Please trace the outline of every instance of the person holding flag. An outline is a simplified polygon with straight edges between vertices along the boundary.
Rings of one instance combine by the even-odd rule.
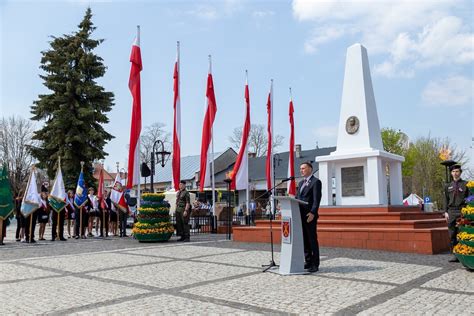
[[[65,208],[66,206],[66,198],[67,198],[64,185],[61,169],[60,158],[58,161],[58,167],[55,180],[50,194],[48,198],[49,204],[52,209],[57,213],[52,215],[52,242],[58,239],[62,241],[66,241],[63,235],[64,233],[64,223],[66,212]]]
[[[76,212],[75,216],[76,220],[75,227],[75,233],[76,239],[83,238],[81,239],[86,239],[85,233],[85,229],[88,221],[87,214],[85,207],[88,201],[87,191],[84,178],[83,171],[84,162],[81,160],[81,170],[77,184],[76,189],[74,200],[74,204],[76,208]]]
[[[118,220],[120,221],[120,237],[127,237],[126,230],[126,221],[128,214],[128,206],[125,200],[123,184],[122,183],[119,172],[117,172],[116,178],[113,186],[111,192],[110,198],[113,205],[117,211]]]
[[[38,191],[36,177],[35,168],[33,165],[27,185],[25,194],[23,195],[23,199],[21,205],[20,210],[26,220],[25,234],[25,238],[27,243],[36,243],[34,236],[35,228],[37,220],[37,210],[41,204],[40,197]]]
[[[13,199],[8,178],[7,169],[5,165],[1,170],[0,175],[0,245],[3,245],[3,240],[6,236],[6,232],[7,222],[10,215],[14,211]]]

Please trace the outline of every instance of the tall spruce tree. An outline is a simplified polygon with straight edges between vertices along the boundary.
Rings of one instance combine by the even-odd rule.
[[[71,35],[64,35],[60,37],[51,36],[50,49],[42,52],[41,69],[46,73],[40,76],[44,81],[44,85],[53,93],[40,95],[38,99],[31,108],[32,120],[39,121],[45,121],[43,127],[35,132],[33,138],[39,141],[40,145],[31,148],[32,155],[39,160],[39,167],[47,169],[48,175],[52,178],[57,167],[57,161],[60,156],[65,183],[68,187],[75,187],[81,167],[79,162],[84,161],[84,174],[87,185],[93,185],[95,181],[92,175],[94,161],[103,159],[108,155],[103,149],[107,142],[113,138],[101,125],[110,122],[105,114],[112,109],[114,97],[113,92],[106,92],[95,80],[103,76],[106,70],[102,58],[94,54],[93,50],[105,40],[101,39],[90,39],[91,35],[95,28],[91,20],[92,16],[91,9],[88,8],[82,21],[78,26],[79,30]]]

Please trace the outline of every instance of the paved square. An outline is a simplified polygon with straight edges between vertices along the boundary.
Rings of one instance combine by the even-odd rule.
[[[422,285],[422,287],[426,287],[440,289],[459,291],[474,293],[474,273],[469,271],[465,269],[457,269],[441,276]]]
[[[6,281],[21,280],[25,280],[35,278],[50,276],[59,275],[59,274],[53,272],[47,271],[40,269],[31,268],[27,268],[21,265],[17,265],[13,263],[0,263],[0,283]]]
[[[136,265],[145,263],[158,262],[166,260],[161,258],[136,256],[127,254],[109,253],[101,253],[97,254],[84,254],[80,256],[70,256],[50,258],[44,258],[25,261],[25,262],[39,267],[52,268],[75,273],[79,272],[96,271],[94,270],[117,268],[132,265]]]
[[[386,314],[389,310],[392,314],[415,315],[473,315],[472,303],[473,297],[472,295],[462,294],[450,294],[444,293],[440,295],[440,293],[433,291],[414,289],[404,294],[389,300],[386,302],[360,313],[359,315],[379,315]]]
[[[324,262],[324,267],[320,268],[321,275],[329,276],[351,278],[361,280],[366,280],[391,283],[402,284],[428,273],[429,273],[440,269],[428,266],[409,264],[363,260],[357,260],[346,258],[336,258]]]
[[[366,298],[376,295],[393,288],[392,286],[323,278],[314,275],[300,276],[282,276],[272,273],[261,273],[256,275],[198,287],[183,291],[187,293],[211,297],[275,309],[289,313],[335,313],[340,309],[359,302]]]
[[[376,315],[395,314],[416,315],[420,314],[467,315],[471,311],[474,293],[474,274],[457,264],[449,263],[450,254],[431,256],[351,249],[321,248],[321,264],[319,272],[310,275],[282,276],[271,273],[262,273],[262,265],[269,263],[271,256],[268,244],[248,244],[226,241],[223,235],[196,235],[189,244],[178,243],[173,239],[167,243],[153,244],[142,244],[130,238],[110,238],[106,240],[70,240],[66,243],[52,243],[47,241],[34,245],[20,244],[8,239],[0,251],[0,314],[51,314],[56,315],[77,314],[124,315],[177,314],[192,315],[199,314],[274,315],[299,314]],[[277,264],[280,260],[279,245],[275,245],[274,257]]]
[[[92,309],[77,313],[77,315],[106,314],[120,314],[129,315],[130,306],[133,306],[133,314],[138,315],[174,314],[185,315],[208,315],[212,314],[217,315],[227,314],[240,315],[260,315],[260,313],[250,313],[247,311],[233,308],[208,302],[195,301],[190,299],[163,294],[147,298],[139,299]]]
[[[135,268],[125,268],[102,272],[90,273],[87,275],[133,283],[143,284],[165,289],[188,285],[192,285],[196,283],[224,278],[258,271],[256,269],[226,266],[210,263],[206,263],[186,261],[175,261],[171,262],[152,264]]]
[[[1,314],[35,314],[55,312],[76,307],[82,306],[86,304],[92,304],[147,292],[146,290],[106,283],[88,279],[73,277],[55,278],[34,280],[2,285],[2,291],[0,291],[0,300],[2,303],[2,309]],[[19,300],[21,297],[21,305]]]
[[[169,257],[179,259],[184,259],[196,257],[213,255],[218,254],[223,254],[236,252],[240,252],[242,250],[227,248],[212,248],[200,246],[191,246],[180,244],[176,244],[172,246],[141,249],[142,250],[134,250],[128,251],[128,253],[146,255],[152,256]]]

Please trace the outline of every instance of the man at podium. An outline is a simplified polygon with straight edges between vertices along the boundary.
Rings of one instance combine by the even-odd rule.
[[[317,227],[318,211],[322,195],[322,184],[320,180],[313,175],[313,168],[311,162],[305,162],[300,165],[300,172],[303,180],[299,182],[296,198],[304,201],[308,203],[307,205],[300,204],[300,211],[303,229],[303,235],[305,258],[305,269],[312,273],[318,271],[320,262],[319,251],[319,247],[317,237]]]

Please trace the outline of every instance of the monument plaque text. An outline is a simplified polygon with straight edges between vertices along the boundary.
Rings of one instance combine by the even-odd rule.
[[[342,195],[343,197],[358,196],[365,196],[364,187],[364,171],[363,166],[353,167],[341,168],[341,183]]]

